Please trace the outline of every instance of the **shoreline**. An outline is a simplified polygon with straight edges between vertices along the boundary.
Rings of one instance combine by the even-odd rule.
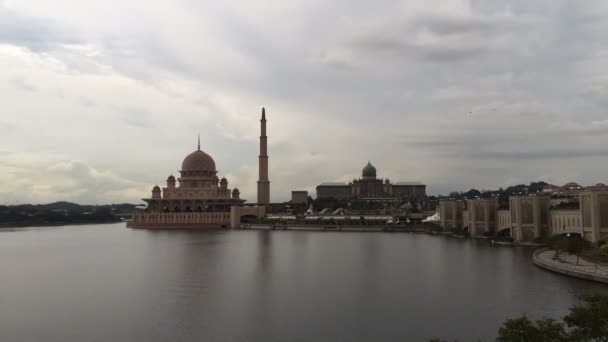
[[[119,221],[99,222],[82,222],[60,223],[38,224],[14,225],[8,225],[0,224],[0,231],[5,230],[15,229],[32,228],[42,228],[61,227],[65,226],[88,225],[96,225],[107,224],[126,223],[126,221],[118,220]]]
[[[550,254],[554,253],[553,251],[547,248],[542,248],[535,251],[532,257],[534,263],[537,267],[556,273],[567,276],[591,281],[608,284],[608,267],[600,265],[593,264],[581,258],[579,264],[574,264],[561,260],[555,260]]]

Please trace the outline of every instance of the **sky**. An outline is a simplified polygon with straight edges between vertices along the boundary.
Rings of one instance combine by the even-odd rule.
[[[195,0],[0,0],[0,204],[43,203],[64,200],[85,204],[140,202],[155,184],[164,185],[168,174],[177,174],[184,157],[196,149],[197,136],[200,132],[202,149],[214,158],[220,177],[228,177],[229,187],[239,187],[242,197],[255,202],[260,112],[265,106],[268,122],[271,201],[289,200],[291,190],[307,190],[313,194],[317,184],[329,181],[349,181],[359,176],[368,159],[378,170],[378,176],[395,181],[424,181],[430,195],[471,189],[488,189],[540,180],[560,185],[573,180],[585,185],[608,181],[608,1],[602,0],[376,0],[205,1]]]

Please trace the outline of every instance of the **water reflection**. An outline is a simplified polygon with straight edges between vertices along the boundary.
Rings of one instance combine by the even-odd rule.
[[[498,325],[507,317],[526,313],[533,317],[562,315],[575,300],[575,294],[586,289],[608,293],[608,287],[543,271],[530,263],[532,249],[493,247],[483,242],[413,234],[257,231],[230,231],[214,232],[129,230],[119,225],[20,230],[0,236],[0,303],[0,340],[103,341],[163,341],[186,340],[229,341],[277,341],[294,340],[311,341],[426,340],[437,335],[448,339],[492,341]]]

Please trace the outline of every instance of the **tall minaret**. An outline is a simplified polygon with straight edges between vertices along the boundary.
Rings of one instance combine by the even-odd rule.
[[[257,201],[259,205],[268,205],[270,202],[270,182],[268,178],[268,163],[267,146],[266,125],[265,108],[262,108],[261,127],[260,145],[259,166],[259,179],[257,183],[258,184]]]

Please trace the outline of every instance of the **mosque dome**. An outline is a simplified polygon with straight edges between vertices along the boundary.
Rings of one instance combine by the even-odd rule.
[[[152,190],[154,192],[160,192],[161,190],[159,186],[157,185],[155,185]]]
[[[176,180],[174,176],[172,175],[170,175],[167,180],[168,181],[175,181]]]
[[[216,168],[215,163],[211,156],[204,152],[199,149],[190,154],[183,160],[182,165],[182,171],[198,171],[215,172]]]
[[[367,165],[362,169],[362,174],[364,178],[375,178],[376,176],[376,168],[368,161]]]

